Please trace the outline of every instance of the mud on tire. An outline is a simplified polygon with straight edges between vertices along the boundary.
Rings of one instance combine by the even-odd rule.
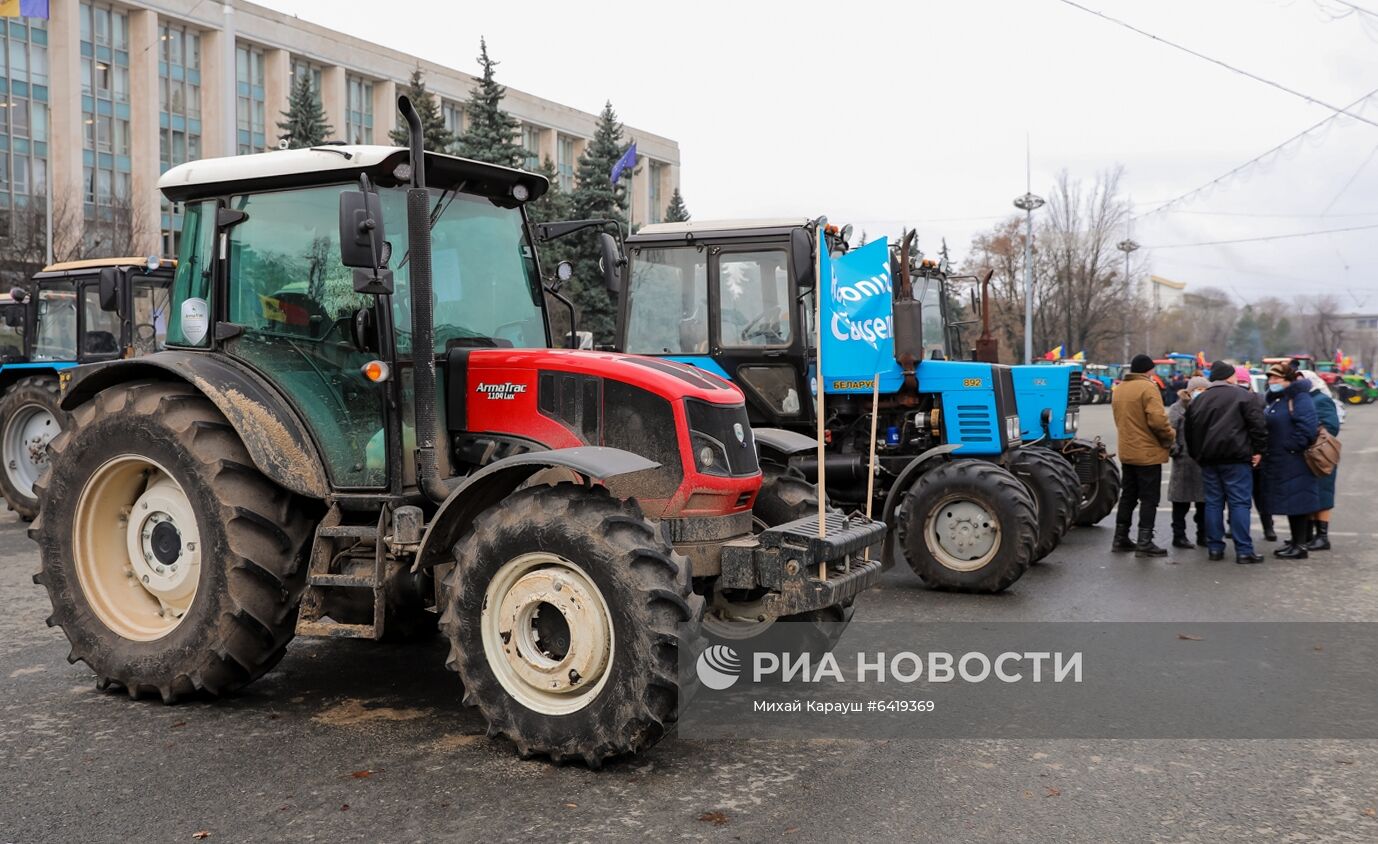
[[[984,593],[1000,592],[1019,579],[1029,567],[1037,544],[1038,530],[1035,504],[1021,482],[1000,465],[978,460],[955,460],[941,464],[921,475],[905,494],[897,520],[901,548],[912,569],[928,586],[956,591]],[[938,537],[972,537],[965,554],[961,547],[945,548]]]
[[[20,474],[25,468],[12,464],[27,457],[19,428],[34,419],[35,414],[47,414],[52,420],[44,428],[51,426],[54,430],[42,434],[52,440],[66,424],[67,413],[59,407],[60,391],[58,380],[51,376],[34,376],[21,379],[8,387],[0,399],[0,443],[4,443],[3,464],[0,468],[0,489],[9,508],[25,521],[31,521],[37,516],[39,503],[36,492]],[[43,464],[29,467],[29,471],[41,471]]]
[[[73,412],[70,426],[51,443],[51,466],[38,486],[42,509],[29,534],[39,545],[41,569],[33,580],[46,588],[54,610],[47,624],[61,627],[72,645],[69,661],[84,660],[98,676],[98,687],[124,688],[131,698],[155,694],[168,704],[200,692],[218,696],[233,692],[267,672],[280,660],[292,635],[306,572],[301,553],[311,527],[295,497],[266,479],[254,466],[240,439],[215,406],[187,384],[162,382],[139,382],[107,388]],[[155,463],[179,486],[194,515],[195,533],[207,553],[200,556],[194,594],[180,619],[158,637],[122,635],[111,627],[139,631],[140,603],[119,604],[119,590],[109,591],[104,569],[77,562],[78,534],[103,540],[99,547],[120,549],[108,558],[132,566],[130,553],[121,546],[125,522],[96,518],[119,502],[92,491],[89,504],[82,504],[84,490],[104,490],[97,481],[112,465]],[[98,547],[82,539],[80,548]],[[141,588],[129,579],[128,590]]]
[[[581,759],[594,768],[610,757],[637,752],[657,742],[676,719],[680,689],[679,656],[681,648],[696,648],[698,636],[686,633],[685,623],[695,627],[702,617],[703,599],[692,592],[689,563],[675,552],[660,527],[645,518],[636,503],[619,501],[602,489],[565,484],[523,488],[479,515],[470,531],[452,548],[455,564],[442,580],[445,607],[440,626],[451,642],[447,666],[461,675],[465,705],[478,707],[489,723],[489,734],[509,737],[523,757],[539,754],[558,762]],[[503,632],[506,601],[518,601],[527,579],[547,575],[574,583],[563,591],[601,599],[611,644],[598,673],[582,679],[594,688],[571,686],[549,695],[513,676],[510,666],[522,660],[523,639],[518,624]],[[551,682],[562,682],[566,658],[589,656],[575,654],[575,626],[568,629],[567,653],[559,653],[560,633],[541,634],[547,603],[539,604],[529,626],[537,629],[539,654],[560,667]],[[516,565],[537,565],[529,573],[494,595]],[[549,618],[568,618],[563,609]],[[557,600],[549,590],[541,601]]]

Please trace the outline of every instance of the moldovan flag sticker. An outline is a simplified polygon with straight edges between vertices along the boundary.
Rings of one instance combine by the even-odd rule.
[[[49,19],[49,0],[0,0],[0,17],[27,17]]]

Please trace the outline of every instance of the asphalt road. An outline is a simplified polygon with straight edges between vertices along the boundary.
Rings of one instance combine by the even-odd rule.
[[[508,745],[484,737],[480,717],[460,706],[458,680],[444,668],[442,643],[411,648],[342,641],[296,641],[278,669],[232,700],[170,707],[97,691],[85,665],[68,665],[65,637],[44,626],[47,596],[29,581],[38,560],[20,522],[0,519],[0,782],[0,842],[191,841],[203,831],[211,841],[711,840],[1134,841],[1378,840],[1378,743],[1349,741],[857,740],[699,742],[673,736],[642,757],[596,770],[517,759]],[[1333,553],[1302,562],[1271,561],[1259,567],[1207,562],[1200,550],[1149,561],[1108,553],[1109,527],[1077,530],[1051,558],[1001,596],[962,596],[925,591],[906,570],[895,569],[860,604],[857,618],[915,620],[1378,620],[1378,527],[1369,504],[1378,492],[1378,409],[1358,408],[1348,417]],[[1108,434],[1109,408],[1083,410],[1083,432]]]

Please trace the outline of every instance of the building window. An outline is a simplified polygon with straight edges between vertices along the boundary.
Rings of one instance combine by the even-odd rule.
[[[373,82],[349,74],[346,79],[347,87],[347,99],[345,140],[349,143],[358,144],[373,143]]]
[[[0,22],[0,75],[4,76],[0,90],[0,238],[8,237],[27,226],[40,233],[44,222],[42,199],[47,196],[48,113],[49,100],[46,21],[41,19],[12,19]]]
[[[160,165],[163,172],[176,165],[201,158],[202,153],[201,97],[200,62],[201,40],[198,32],[177,24],[161,23],[160,29],[159,85],[160,101]],[[176,254],[177,233],[180,229],[180,208],[163,198],[161,228],[163,238],[164,254]]]
[[[293,84],[303,76],[308,76],[311,80],[311,85],[319,104],[322,88],[322,78],[323,72],[321,66],[294,57],[291,61],[291,73]]]
[[[664,165],[650,160],[648,170],[649,186],[649,199],[648,222],[653,224],[662,222],[665,210],[662,200],[661,182]]]
[[[83,215],[88,222],[113,223],[119,210],[127,206],[131,198],[131,183],[128,20],[126,12],[104,4],[83,2],[80,7],[80,31],[81,100],[83,124]],[[88,236],[95,236],[93,228],[88,227]]]
[[[521,129],[521,143],[526,152],[523,167],[530,171],[538,171],[541,165],[540,152],[541,128],[524,124]]]
[[[464,131],[464,110],[462,105],[449,101],[443,101],[442,112],[446,129],[454,136],[457,142]]]
[[[559,186],[562,191],[568,192],[572,191],[574,186],[575,158],[575,139],[561,134],[557,141],[557,150],[556,173]]]
[[[236,87],[237,155],[261,152],[267,150],[265,75],[265,54],[263,50],[248,45],[241,45],[236,48]]]

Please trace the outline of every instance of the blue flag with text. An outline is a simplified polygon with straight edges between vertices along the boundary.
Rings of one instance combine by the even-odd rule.
[[[886,393],[897,391],[903,382],[903,372],[894,358],[892,303],[892,283],[887,239],[881,238],[826,262],[823,280],[821,345],[824,388],[827,393],[869,393],[872,388],[872,378],[879,375],[881,392]]]

